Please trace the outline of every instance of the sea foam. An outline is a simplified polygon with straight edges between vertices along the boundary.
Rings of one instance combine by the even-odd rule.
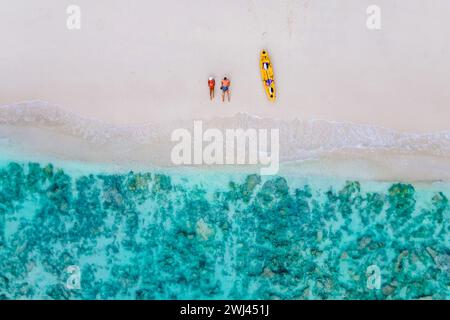
[[[324,120],[304,120],[296,119],[288,121],[277,119],[263,118],[245,113],[239,113],[232,117],[203,119],[204,128],[232,129],[239,128],[243,129],[276,128],[280,129],[280,161],[287,161],[303,160],[326,153],[342,150],[359,150],[378,151],[392,150],[409,154],[419,153],[436,156],[450,156],[450,131],[445,131],[430,133],[404,133],[373,125],[349,123]],[[42,101],[29,101],[0,107],[0,125],[5,125],[19,127],[30,127],[48,130],[80,138],[88,143],[120,145],[124,143],[138,147],[141,145],[154,150],[166,150],[170,143],[170,136],[172,131],[177,128],[192,128],[193,121],[174,121],[170,123],[150,123],[139,125],[120,125],[80,116],[61,107]]]

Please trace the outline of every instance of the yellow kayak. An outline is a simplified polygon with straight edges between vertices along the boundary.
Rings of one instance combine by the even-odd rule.
[[[272,65],[267,51],[263,50],[262,52],[261,50],[260,61],[260,65],[261,75],[263,83],[264,88],[268,97],[270,101],[275,101],[276,96],[274,76]]]

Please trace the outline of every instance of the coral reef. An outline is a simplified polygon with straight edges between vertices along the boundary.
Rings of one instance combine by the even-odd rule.
[[[379,186],[371,191],[362,182],[352,181],[323,188],[307,184],[297,187],[286,177],[263,178],[258,175],[248,175],[240,181],[227,180],[222,189],[213,189],[204,184],[175,182],[173,175],[158,173],[144,173],[72,175],[52,165],[10,162],[0,167],[0,299],[324,299],[449,299],[450,271],[449,225],[450,209],[446,186],[440,192],[403,183]],[[72,288],[66,284],[71,275],[67,270],[68,266],[78,266],[80,270],[80,288]],[[376,266],[380,271],[380,288],[371,288],[368,284],[368,266]]]

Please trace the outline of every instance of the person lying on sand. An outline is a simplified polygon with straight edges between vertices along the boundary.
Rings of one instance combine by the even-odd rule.
[[[227,95],[228,101],[229,103],[230,101],[230,90],[229,88],[231,83],[229,79],[226,77],[225,76],[221,83],[222,96],[222,100],[224,103],[225,99],[225,95]]]
[[[212,100],[214,98],[215,88],[215,81],[213,77],[209,77],[208,82],[210,96],[210,100]]]

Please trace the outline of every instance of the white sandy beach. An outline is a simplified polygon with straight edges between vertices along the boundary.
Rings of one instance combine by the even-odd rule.
[[[370,124],[411,132],[450,130],[450,58],[450,22],[448,18],[450,3],[446,0],[376,1],[382,10],[382,30],[370,32],[366,27],[366,8],[374,1],[358,0],[311,0],[281,1],[249,0],[211,1],[205,0],[140,1],[80,0],[74,1],[44,0],[38,1],[16,0],[13,6],[3,5],[0,14],[0,32],[2,43],[0,54],[1,86],[0,105],[29,100],[41,100],[56,104],[80,115],[118,123],[143,123],[178,118],[185,119],[233,115],[239,112],[284,119],[317,119]],[[266,100],[261,84],[258,65],[259,51],[267,47],[273,60],[279,98],[273,106]],[[206,80],[211,74],[219,78],[227,74],[232,79],[232,103],[222,105],[218,98],[212,104],[208,99]],[[81,7],[81,31],[69,31],[66,27],[66,8],[71,3]]]
[[[290,161],[322,157],[322,163],[303,162],[302,169],[312,174],[322,173],[370,179],[401,180],[450,180],[450,58],[450,23],[448,16],[450,1],[444,0],[376,1],[382,12],[382,30],[371,31],[366,28],[366,9],[374,1],[302,0],[295,1],[233,0],[225,2],[200,0],[146,1],[98,1],[16,0],[13,6],[3,5],[0,14],[0,31],[2,46],[0,53],[0,105],[7,106],[0,110],[0,141],[36,153],[41,152],[63,159],[100,162],[114,160],[120,163],[167,163],[170,150],[167,133],[179,123],[187,124],[193,119],[225,119],[218,124],[241,123],[238,113],[285,121],[283,160]],[[264,48],[269,51],[274,65],[278,97],[275,103],[268,102],[263,91],[259,71],[259,51]],[[232,79],[231,103],[221,103],[218,91],[215,101],[208,101],[207,77],[213,74],[218,82],[225,75]],[[27,104],[28,108],[57,105],[65,117],[11,112],[19,101],[45,101]],[[69,31],[66,27],[66,7],[75,3],[81,7],[81,30]],[[135,136],[144,136],[143,144],[111,130],[112,125],[133,130]],[[296,130],[294,119],[299,119],[300,130]],[[108,132],[95,136],[106,127]],[[158,133],[151,136],[151,127]]]

